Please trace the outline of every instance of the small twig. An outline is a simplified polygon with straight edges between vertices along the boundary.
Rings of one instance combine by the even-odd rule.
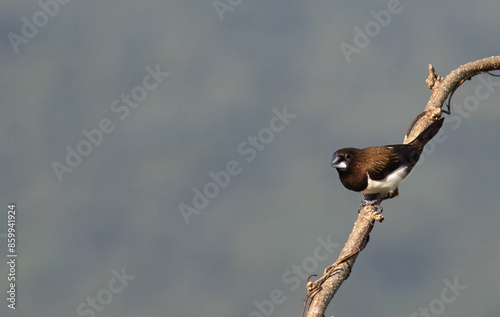
[[[421,113],[415,117],[415,118],[410,125],[405,135],[405,137],[406,139],[409,135],[411,131],[414,126],[418,121],[421,117],[425,115],[425,112],[423,112]]]
[[[426,80],[427,85],[428,83],[428,88],[432,90],[436,83],[436,82],[439,83],[444,79],[440,76],[435,74],[435,70],[433,66],[430,63],[429,65],[429,75],[427,79]]]
[[[329,278],[334,274],[335,269],[340,264],[344,262],[353,256],[358,254],[364,247],[359,249],[345,257],[341,258],[331,265],[324,270],[324,275],[319,279],[314,282],[310,282],[309,279],[313,276],[318,276],[315,274],[310,275],[307,280],[307,295],[305,299],[301,316],[303,317],[307,304],[309,300],[313,300],[315,295],[321,291],[321,285],[325,280]],[[349,268],[350,271],[353,268],[349,267]]]
[[[307,316],[322,316],[323,313],[339,287],[349,276],[357,256],[366,246],[369,240],[369,235],[376,221],[382,222],[384,219],[380,212],[380,206],[376,205],[362,205],[350,236],[338,258],[334,263],[325,269],[323,276],[316,281],[307,283],[308,292],[303,306],[302,317],[306,310],[308,301],[310,301],[309,309],[307,311]]]
[[[443,112],[447,114],[451,114],[451,107],[450,109],[451,104],[451,100],[453,95],[458,88],[459,87],[467,80],[471,80],[472,77],[476,75],[481,73],[485,73],[491,76],[496,77],[500,77],[500,74],[494,74],[489,71],[480,71],[464,79],[459,83],[454,88],[451,92],[448,98],[446,105],[448,111],[442,110]]]
[[[404,143],[407,144],[417,137],[422,131],[440,117],[443,112],[447,112],[442,109],[450,95],[466,80],[481,73],[487,73],[491,75],[491,71],[500,69],[500,56],[493,56],[462,65],[453,71],[444,78],[436,74],[433,66],[429,64],[429,75],[426,81],[429,87],[432,91],[431,96],[424,111],[425,113],[412,129],[410,134],[406,137]]]

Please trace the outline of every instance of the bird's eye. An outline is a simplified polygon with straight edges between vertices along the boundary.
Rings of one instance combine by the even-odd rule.
[[[349,153],[345,155],[346,160],[347,159],[350,159],[351,158],[351,154]]]

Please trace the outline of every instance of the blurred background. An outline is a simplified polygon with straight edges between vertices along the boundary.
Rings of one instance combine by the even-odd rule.
[[[333,151],[346,146],[361,147],[400,143],[412,119],[423,110],[431,94],[425,82],[431,62],[442,77],[464,63],[499,54],[499,1],[378,1],[334,2],[222,0],[162,1],[79,1],[57,0],[25,1],[3,0],[0,5],[0,131],[1,135],[0,228],[0,316],[299,316],[306,293],[304,276],[322,273],[337,257],[353,226],[362,195],[344,189],[329,163]],[[385,222],[375,225],[369,245],[358,258],[351,275],[329,306],[326,316],[456,316],[500,316],[498,297],[500,250],[499,186],[500,79],[483,75],[466,82],[453,96],[451,116],[444,122],[442,142],[428,147],[421,163],[400,186],[400,197],[383,203]],[[17,203],[16,311],[7,307],[7,204]]]

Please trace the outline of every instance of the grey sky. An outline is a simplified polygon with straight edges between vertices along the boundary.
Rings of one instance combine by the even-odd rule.
[[[0,278],[0,289],[8,289],[7,241],[7,203],[17,203],[17,310],[8,309],[5,290],[0,300],[0,316],[257,316],[272,303],[272,317],[299,315],[306,292],[303,275],[318,274],[336,258],[352,227],[362,195],[345,190],[329,163],[332,152],[346,146],[360,147],[399,143],[413,118],[424,109],[430,94],[425,83],[430,62],[442,76],[464,63],[498,54],[499,1],[361,1],[340,3],[333,1],[120,1],[3,1],[0,5],[0,85],[1,181]],[[454,94],[452,114],[444,123],[445,141],[427,150],[421,163],[400,186],[400,196],[383,204],[386,221],[375,226],[367,249],[360,255],[349,280],[342,287],[326,313],[337,316],[411,316],[427,309],[432,316],[498,316],[499,202],[500,79],[483,76],[467,82]],[[453,292],[448,283],[466,286]]]

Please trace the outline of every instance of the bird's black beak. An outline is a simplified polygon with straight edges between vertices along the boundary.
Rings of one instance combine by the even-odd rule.
[[[332,157],[331,163],[331,167],[334,168],[345,168],[347,167],[346,163],[343,158],[335,154]]]

